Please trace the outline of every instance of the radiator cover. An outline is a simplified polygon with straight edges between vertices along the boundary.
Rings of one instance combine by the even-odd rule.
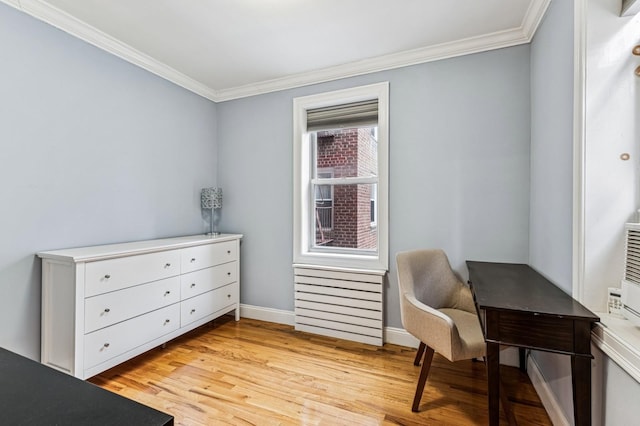
[[[625,264],[624,277],[622,281],[622,301],[623,307],[622,312],[625,317],[636,325],[640,326],[640,224],[632,223],[628,223],[625,227]]]
[[[381,346],[383,342],[383,284],[386,271],[356,270],[294,265],[295,289],[295,329],[301,331]]]

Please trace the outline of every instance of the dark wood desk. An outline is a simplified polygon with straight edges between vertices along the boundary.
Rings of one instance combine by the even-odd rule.
[[[0,348],[0,423],[8,425],[63,425],[67,426],[80,425],[104,426],[108,425],[169,426],[174,425],[174,417],[128,399],[4,349]]]
[[[591,356],[590,347],[592,325],[600,319],[593,313],[534,270],[529,265],[467,261],[471,287],[487,344],[488,393],[490,425],[499,425],[499,345],[506,345],[571,355],[572,381],[575,425],[591,425]]]

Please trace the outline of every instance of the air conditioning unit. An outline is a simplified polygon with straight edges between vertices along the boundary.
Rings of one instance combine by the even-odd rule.
[[[625,245],[625,257],[624,276],[622,282],[622,312],[625,318],[633,322],[636,326],[640,326],[640,223],[629,223],[625,225],[626,240]]]

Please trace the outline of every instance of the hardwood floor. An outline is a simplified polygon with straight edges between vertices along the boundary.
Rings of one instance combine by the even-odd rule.
[[[170,342],[163,348],[157,348],[90,379],[92,383],[124,396],[173,415],[176,425],[214,425],[221,424],[244,425],[465,425],[488,424],[485,366],[483,362],[464,361],[451,363],[436,354],[422,399],[420,413],[411,413],[411,405],[420,368],[412,365],[416,349],[387,344],[377,347],[297,332],[290,326],[246,319],[236,322],[230,317],[223,317]],[[526,374],[513,367],[501,368],[505,390],[518,424],[552,425]],[[501,424],[508,422],[501,411]]]

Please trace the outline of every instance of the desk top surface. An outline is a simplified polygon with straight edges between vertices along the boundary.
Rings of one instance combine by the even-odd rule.
[[[4,349],[0,347],[0,408],[2,424],[23,425],[90,425],[94,426],[109,425],[123,425],[127,424],[145,426],[174,425],[173,417],[161,412],[103,389]]]
[[[517,264],[467,261],[472,288],[478,308],[488,310],[504,310],[535,313],[544,315],[569,317],[594,322],[599,321],[598,317],[592,312],[526,264]]]

